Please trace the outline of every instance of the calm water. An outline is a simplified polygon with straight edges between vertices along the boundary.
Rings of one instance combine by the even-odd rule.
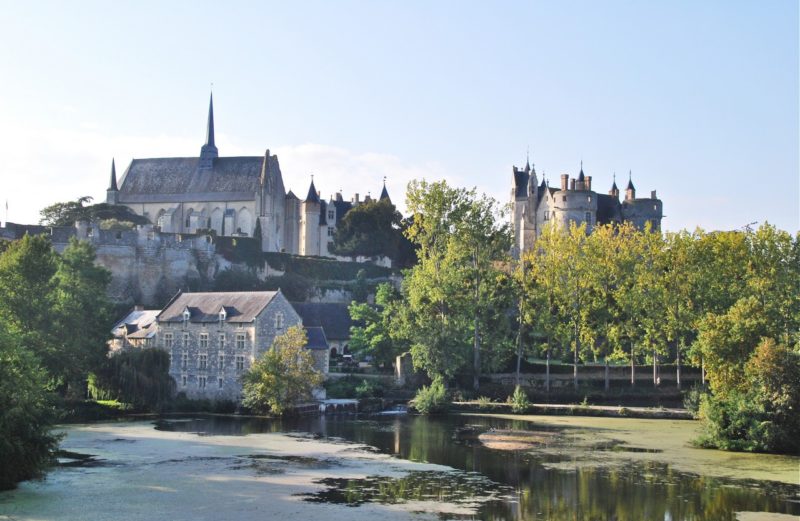
[[[296,431],[326,438],[335,438],[367,444],[380,451],[400,458],[449,466],[462,471],[456,474],[437,472],[414,472],[402,478],[373,477],[351,480],[333,478],[320,482],[328,487],[326,491],[304,498],[309,501],[343,503],[355,507],[366,502],[388,503],[416,499],[424,499],[468,503],[476,497],[491,495],[494,499],[481,505],[478,519],[583,520],[716,520],[735,520],[737,511],[766,511],[799,515],[800,505],[797,500],[800,487],[767,482],[727,480],[677,472],[664,463],[627,461],[622,457],[618,463],[600,466],[572,460],[568,451],[526,453],[487,449],[476,440],[477,434],[489,429],[530,430],[531,423],[492,418],[461,417],[431,418],[409,416],[405,417],[360,419],[352,417],[329,417],[288,422],[220,417],[157,422],[156,429],[195,432],[206,435],[242,435],[251,433]],[[596,451],[620,450],[613,446],[597,446]]]

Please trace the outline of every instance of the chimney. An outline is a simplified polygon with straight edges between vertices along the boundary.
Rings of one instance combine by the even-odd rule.
[[[576,180],[573,178],[571,179],[570,180],[570,190],[574,191],[575,189]]]
[[[590,191],[591,191],[592,177],[590,176],[586,176],[585,179],[585,190]]]
[[[651,199],[657,199],[656,192],[656,190],[652,190],[651,193]]]
[[[568,182],[568,174],[562,174],[561,177],[561,188],[562,192],[567,190]]]

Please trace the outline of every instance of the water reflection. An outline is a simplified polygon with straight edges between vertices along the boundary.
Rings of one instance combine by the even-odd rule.
[[[241,435],[260,432],[296,432],[317,437],[336,438],[367,444],[404,459],[446,465],[463,471],[462,478],[449,482],[437,474],[415,473],[402,478],[371,477],[360,480],[335,480],[324,483],[329,489],[314,499],[358,505],[364,501],[393,502],[413,499],[415,494],[433,494],[441,501],[461,501],[496,493],[502,487],[504,496],[482,503],[477,518],[489,520],[603,520],[636,521],[648,519],[697,521],[702,520],[735,520],[736,511],[767,511],[800,515],[800,505],[786,500],[797,496],[799,487],[761,482],[734,481],[675,472],[666,464],[655,462],[632,462],[603,465],[587,465],[569,452],[569,431],[558,429],[566,448],[556,453],[535,453],[491,450],[476,442],[476,434],[488,429],[527,430],[531,426],[526,422],[492,418],[458,417],[438,418],[410,417],[385,419],[344,417],[334,417],[280,421],[211,417],[160,421],[156,428],[214,435]],[[597,446],[598,450],[631,450],[614,446]],[[488,479],[476,480],[461,479],[475,473]]]

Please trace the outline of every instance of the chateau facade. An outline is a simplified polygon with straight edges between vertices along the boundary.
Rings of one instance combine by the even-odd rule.
[[[328,201],[323,200],[312,179],[305,200],[300,200],[291,190],[286,192],[277,156],[267,150],[263,156],[235,157],[220,157],[216,146],[212,97],[209,104],[206,138],[198,157],[133,159],[118,184],[115,165],[113,160],[106,202],[125,206],[147,218],[164,233],[193,233],[209,230],[220,236],[252,236],[260,229],[263,250],[305,255],[330,256],[329,249],[337,224],[352,207],[371,200],[368,195],[362,202],[357,194],[348,202],[338,193]],[[379,199],[389,199],[385,183]]]
[[[589,233],[595,225],[630,222],[639,229],[644,229],[648,222],[653,230],[660,229],[663,212],[662,201],[657,198],[655,190],[651,191],[650,198],[637,198],[635,188],[630,177],[622,201],[615,179],[607,194],[596,193],[592,188],[592,176],[585,175],[582,166],[577,178],[572,178],[567,174],[560,175],[560,187],[550,187],[543,177],[540,184],[535,170],[527,161],[524,168],[513,167],[513,180],[511,192],[512,211],[511,215],[514,238],[512,252],[516,258],[523,252],[529,251],[547,224],[554,223],[559,226],[567,227],[572,223],[579,225],[586,223]]]
[[[302,326],[302,318],[280,291],[268,292],[231,292],[179,293],[161,311],[135,309],[113,327],[113,339],[110,343],[112,350],[153,347],[162,349],[170,355],[169,373],[176,383],[176,390],[191,398],[239,401],[242,390],[241,377],[264,352],[271,348],[276,337],[285,333],[290,326]],[[322,327],[304,327],[308,340],[306,347],[312,354],[315,368],[324,374],[328,372],[329,358],[327,341]]]

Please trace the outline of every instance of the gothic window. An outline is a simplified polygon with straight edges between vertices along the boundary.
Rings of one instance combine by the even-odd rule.
[[[275,316],[275,329],[278,330],[282,329],[284,324],[284,314],[281,312],[277,312]]]
[[[201,333],[200,336],[199,343],[199,347],[202,348],[208,348],[208,333]]]
[[[208,355],[204,353],[203,353],[199,355],[198,366],[199,370],[205,370],[207,369],[208,361]]]
[[[236,336],[236,348],[239,349],[244,349],[245,347],[245,334],[243,333],[237,333]]]

